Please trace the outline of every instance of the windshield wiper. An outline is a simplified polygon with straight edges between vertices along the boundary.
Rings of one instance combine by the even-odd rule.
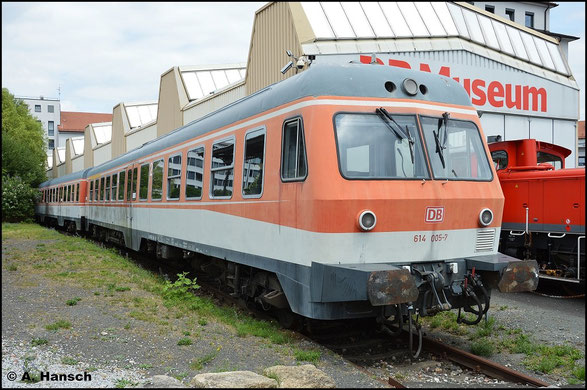
[[[414,164],[414,145],[415,141],[412,137],[408,127],[406,124],[406,134],[401,127],[389,113],[383,108],[377,108],[375,111],[382,119],[389,129],[393,131],[396,135],[396,136],[402,140],[406,138],[408,139],[411,158],[412,164]],[[392,122],[399,130],[399,132],[390,125]]]
[[[446,149],[446,144],[448,136],[447,125],[450,114],[446,112],[442,114],[442,119],[439,120],[438,128],[436,132],[433,129],[433,133],[436,146],[436,153],[438,153],[440,159],[442,164],[443,168],[446,168],[443,152],[444,149]],[[440,131],[444,123],[444,138],[441,145],[440,136]]]

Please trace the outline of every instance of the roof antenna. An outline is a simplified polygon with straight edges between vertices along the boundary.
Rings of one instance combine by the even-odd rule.
[[[58,100],[60,100],[60,96],[61,88],[59,83],[58,90]]]

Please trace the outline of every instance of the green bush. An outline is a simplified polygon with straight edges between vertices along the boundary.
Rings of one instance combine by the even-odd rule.
[[[39,192],[32,188],[19,177],[15,177],[3,176],[2,181],[2,222],[14,222],[31,221],[34,216],[34,206],[39,196]]]

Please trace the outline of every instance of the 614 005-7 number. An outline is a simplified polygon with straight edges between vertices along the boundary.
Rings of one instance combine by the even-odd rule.
[[[430,237],[430,241],[433,242],[439,242],[446,241],[448,237],[448,234],[444,233],[445,234],[440,233],[442,234],[432,234]],[[413,241],[417,243],[420,242],[426,242],[427,240],[427,235],[425,234],[417,234],[413,236]]]

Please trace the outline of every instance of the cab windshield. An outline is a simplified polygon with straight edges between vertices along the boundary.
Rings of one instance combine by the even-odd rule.
[[[428,179],[429,175],[426,164],[415,115],[391,115],[391,118],[378,115],[374,113],[340,113],[335,116],[334,121],[338,150],[339,163],[341,174],[348,179]]]
[[[440,118],[420,117],[427,149],[435,179],[488,181],[492,180],[492,172],[478,128],[473,122],[449,119],[448,115]]]

